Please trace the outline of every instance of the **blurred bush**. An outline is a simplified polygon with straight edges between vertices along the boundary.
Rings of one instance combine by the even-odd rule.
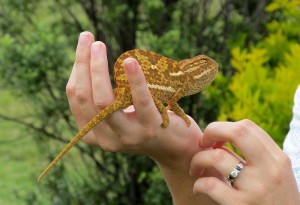
[[[217,60],[220,66],[220,73],[215,82],[202,93],[183,99],[181,103],[188,114],[194,117],[202,127],[217,118],[236,120],[243,118],[249,118],[261,125],[280,142],[288,128],[293,94],[297,84],[297,75],[299,68],[299,25],[298,1],[283,1],[275,0],[265,8],[270,1],[266,0],[259,1],[177,0],[173,1],[167,0],[140,1],[94,0],[87,1],[69,0],[41,1],[37,0],[2,0],[0,7],[0,88],[11,90],[14,95],[31,104],[36,112],[22,120],[4,110],[0,111],[0,118],[26,127],[28,134],[33,136],[41,151],[47,154],[50,161],[77,130],[70,113],[65,95],[65,85],[72,67],[77,38],[80,31],[89,30],[95,34],[95,39],[103,41],[107,45],[109,65],[111,69],[116,58],[124,51],[135,48],[148,49],[178,60],[191,57],[198,54],[203,53]],[[39,188],[40,192],[33,190],[28,193],[27,204],[37,204],[36,195],[42,193],[51,199],[50,204],[132,204],[172,204],[171,197],[155,164],[145,157],[103,152],[80,143],[76,147],[78,152],[65,160],[51,172]],[[34,167],[38,176],[43,166]]]
[[[226,96],[225,101],[228,103],[223,103],[220,114],[219,119],[224,120],[228,119],[233,120],[239,120],[245,118],[251,119],[261,126],[281,145],[286,134],[289,128],[289,123],[291,119],[294,93],[300,82],[299,78],[300,70],[300,20],[299,1],[283,1],[275,0],[265,8],[269,12],[275,13],[278,18],[273,20],[266,24],[269,33],[257,43],[246,49],[242,49],[238,47],[232,49],[232,54],[231,65],[235,68],[235,73],[229,86],[230,93]]]

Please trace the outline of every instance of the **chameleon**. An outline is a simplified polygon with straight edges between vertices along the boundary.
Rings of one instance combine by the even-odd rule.
[[[177,61],[147,50],[135,49],[121,54],[116,61],[114,67],[114,79],[116,86],[114,90],[115,100],[108,106],[102,110],[81,129],[49,165],[45,169],[38,178],[38,183],[60,160],[73,146],[93,128],[99,123],[110,116],[114,112],[124,109],[133,104],[130,87],[123,68],[124,60],[129,57],[135,58],[139,63],[145,76],[146,82],[154,101],[156,107],[162,117],[162,122],[161,126],[165,128],[169,125],[169,118],[166,110],[171,110],[177,115],[183,119],[189,127],[191,123],[189,119],[177,102],[180,98],[198,93],[211,83],[215,78],[218,72],[218,64],[212,59],[204,55],[198,55],[192,58],[179,61]],[[166,103],[168,106],[164,107]]]

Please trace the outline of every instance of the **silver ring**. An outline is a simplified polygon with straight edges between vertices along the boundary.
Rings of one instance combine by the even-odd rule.
[[[227,179],[231,185],[232,187],[233,185],[235,180],[238,176],[240,172],[245,166],[246,165],[242,162],[239,162],[236,166],[231,172],[227,178]]]

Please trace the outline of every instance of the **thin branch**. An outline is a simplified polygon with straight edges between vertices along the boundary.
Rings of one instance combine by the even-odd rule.
[[[79,31],[83,31],[84,29],[82,25],[81,25],[79,20],[78,20],[74,14],[70,9],[69,7],[64,7],[64,8],[74,22],[76,26]]]

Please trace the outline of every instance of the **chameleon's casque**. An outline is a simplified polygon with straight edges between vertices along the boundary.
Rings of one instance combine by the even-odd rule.
[[[191,122],[177,102],[181,98],[185,96],[192,95],[201,91],[214,80],[218,72],[218,64],[210,58],[204,55],[199,55],[192,58],[183,60],[178,62],[150,51],[137,49],[128,51],[122,54],[117,60],[114,67],[114,76],[116,87],[114,90],[116,97],[115,101],[110,105],[101,111],[86,125],[82,128],[79,132],[42,173],[38,179],[38,183],[42,178],[55,164],[83,137],[94,127],[103,120],[108,117],[113,113],[118,110],[124,109],[133,104],[129,84],[123,68],[123,63],[126,58],[131,57],[136,59],[140,64],[145,76],[147,83],[155,104],[162,117],[162,126],[167,127],[169,123],[169,118],[167,112],[168,109],[170,109],[184,120],[188,127]],[[167,109],[163,104],[168,104]]]

